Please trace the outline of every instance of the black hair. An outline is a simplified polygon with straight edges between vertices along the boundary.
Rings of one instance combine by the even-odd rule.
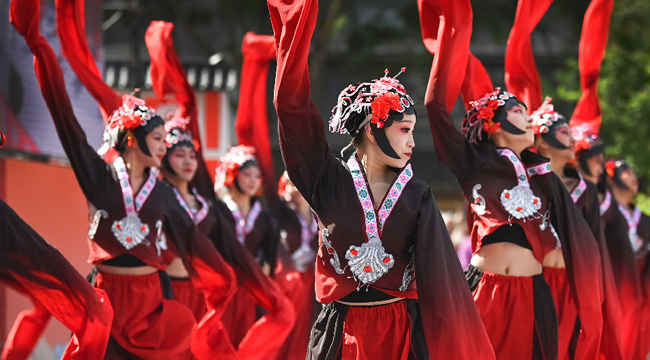
[[[147,121],[145,125],[136,127],[132,132],[142,152],[148,156],[152,156],[148,148],[146,141],[146,136],[156,128],[159,126],[164,125],[164,120],[160,116],[156,115],[151,118]],[[126,150],[128,143],[127,139],[128,129],[122,129],[118,132],[117,143],[115,149],[121,154]]]
[[[598,156],[604,153],[604,145],[600,144],[592,147],[588,149],[583,150],[578,153],[578,163],[583,172],[589,176],[594,175],[590,172],[588,161],[593,157]]]

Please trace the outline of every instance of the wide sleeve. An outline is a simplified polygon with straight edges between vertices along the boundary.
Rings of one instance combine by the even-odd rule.
[[[56,56],[51,47],[43,36],[39,34],[40,8],[40,1],[36,0],[11,1],[11,22],[25,39],[34,55],[34,63],[36,74],[43,96],[52,116],[59,138],[74,171],[78,182],[87,199],[92,202],[95,195],[105,189],[105,183],[111,174],[110,168],[88,143],[84,132],[74,114],[70,100],[66,90],[64,78]]]
[[[427,345],[431,359],[495,359],[495,355],[467,283],[443,220],[431,192],[427,191],[422,198],[418,215],[418,224],[416,246],[416,279],[418,298]]]
[[[284,163],[291,180],[317,213],[321,213],[333,201],[333,190],[341,173],[342,166],[331,153],[325,137],[324,122],[319,111],[311,100],[310,82],[308,60],[311,38],[315,27],[317,15],[317,0],[268,0],[268,4],[275,36],[277,56],[277,68],[275,86],[274,102],[279,121],[279,137]]]
[[[103,290],[93,288],[63,256],[60,252],[50,245],[16,214],[4,201],[0,200],[0,279],[21,292],[29,294],[70,330],[74,333],[62,358],[83,360],[95,358],[97,354],[103,354],[106,349],[113,317],[113,311],[108,298]]]
[[[234,270],[239,286],[245,288],[256,304],[265,309],[267,313],[255,322],[239,345],[238,353],[241,358],[252,359],[273,359],[292,329],[296,315],[291,304],[287,298],[283,296],[281,290],[276,283],[263,273],[257,262],[244,246],[237,241],[234,228],[230,224],[225,217],[230,211],[222,201],[215,205],[215,209],[218,219],[218,223],[209,236],[221,254]]]
[[[552,173],[548,175],[549,182],[548,187],[552,193],[552,198],[551,222],[561,242],[563,255],[565,260],[567,276],[573,298],[576,305],[581,322],[582,329],[577,344],[575,359],[597,359],[599,350],[603,326],[603,317],[602,308],[604,297],[603,271],[599,247],[586,222],[561,181],[556,174]]]
[[[601,259],[603,279],[604,299],[602,308],[603,314],[603,331],[601,343],[601,350],[607,359],[622,359],[622,331],[620,320],[623,316],[621,305],[617,289],[612,263],[606,241],[600,214],[598,194],[596,185],[587,182],[587,190],[577,203],[582,210],[583,216],[597,243]]]
[[[468,0],[418,0],[420,18],[424,41],[429,51],[435,55],[425,96],[425,105],[436,152],[438,159],[449,167],[458,179],[462,182],[468,179],[483,167],[489,156],[494,152],[488,147],[480,152],[455,128],[453,121],[449,112],[458,97],[464,78],[464,72],[467,66],[469,47],[469,41],[471,37],[471,15],[471,6]],[[430,39],[435,33],[436,39]]]
[[[207,312],[199,322],[193,334],[192,345],[192,352],[201,359],[213,359],[225,350],[232,350],[224,331],[221,318],[230,300],[236,291],[236,277],[232,269],[215,248],[211,241],[195,227],[192,220],[171,194],[167,202],[169,206],[169,212],[164,224],[165,232],[174,244],[188,271],[191,281],[195,288],[203,294],[206,300]]]

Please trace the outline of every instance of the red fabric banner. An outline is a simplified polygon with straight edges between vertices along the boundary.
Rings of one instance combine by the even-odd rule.
[[[513,26],[507,44],[505,60],[505,82],[507,90],[516,96],[527,105],[530,114],[542,105],[542,98],[541,85],[537,68],[535,64],[531,41],[531,35],[533,31],[550,6],[553,0],[519,0]]]
[[[580,77],[582,89],[582,95],[574,111],[571,121],[573,126],[580,126],[587,127],[592,131],[596,133],[599,131],[602,115],[597,92],[598,80],[600,73],[600,67],[605,53],[608,37],[611,14],[613,7],[613,0],[592,0],[584,18],[579,51],[579,57]]]
[[[469,102],[477,100],[494,90],[493,84],[489,75],[480,60],[470,52],[469,55],[465,77],[462,84],[461,94],[466,111],[469,110]]]
[[[62,51],[79,79],[98,102],[103,117],[106,122],[113,111],[119,108],[122,103],[121,96],[104,82],[101,74],[90,51],[86,36],[85,23],[85,8],[83,0],[56,0],[57,28],[61,41]]]
[[[273,36],[267,35],[258,35],[249,31],[244,37],[242,46],[243,62],[241,74],[239,103],[235,125],[235,131],[239,145],[252,146],[256,148],[256,155],[261,168],[263,179],[264,195],[266,199],[273,199],[277,197],[277,185],[271,148],[269,130],[269,123],[267,103],[267,82],[270,60],[275,59],[275,45]]]

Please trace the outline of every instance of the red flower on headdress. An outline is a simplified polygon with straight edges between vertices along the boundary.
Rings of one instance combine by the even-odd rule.
[[[493,122],[492,119],[488,119],[490,120],[485,120],[483,123],[483,130],[487,132],[488,133],[492,133],[496,131],[496,130],[500,128],[501,124],[497,122]]]
[[[397,111],[404,111],[404,108],[400,99],[399,95],[393,92],[389,91],[383,95],[376,98],[371,102],[372,116],[371,123],[375,124],[379,128],[383,127],[385,121],[388,117],[390,110]]]
[[[499,129],[501,124],[493,121],[494,115],[494,111],[499,108],[499,104],[498,100],[491,99],[486,102],[484,107],[480,108],[476,116],[477,119],[484,119],[482,126],[484,131],[491,133]]]
[[[608,160],[605,164],[606,173],[612,178],[614,177],[616,168],[619,166],[618,162],[614,160]]]

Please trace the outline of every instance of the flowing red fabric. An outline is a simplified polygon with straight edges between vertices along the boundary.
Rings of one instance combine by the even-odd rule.
[[[592,0],[584,18],[579,50],[579,57],[580,77],[582,89],[582,95],[574,111],[571,121],[573,126],[585,126],[597,133],[600,127],[602,117],[597,91],[600,68],[605,53],[608,37],[611,14],[613,7],[613,0]]]
[[[96,354],[103,354],[108,342],[113,314],[110,302],[103,290],[93,289],[69,262],[26,223],[4,202],[0,199],[0,269],[0,280],[20,292],[28,295],[34,300],[35,310],[30,317],[32,321],[17,321],[24,331],[33,330],[36,337],[44,329],[46,320],[51,314],[74,333],[63,355],[63,360],[82,360],[96,358]],[[22,33],[38,36],[38,21],[28,18],[33,14],[39,15],[38,4],[22,1],[19,9],[16,1],[11,3],[12,21]],[[26,359],[31,351],[20,353],[22,344],[7,340],[1,359]],[[35,342],[33,338],[29,338],[32,346]],[[35,25],[35,29],[30,26]]]
[[[51,317],[51,315],[43,305],[37,300],[32,298],[34,308],[30,310],[26,310],[21,312],[16,319],[12,328],[5,342],[4,348],[2,352],[2,360],[24,360],[29,357],[45,329]]]
[[[477,100],[494,90],[494,88],[490,77],[480,60],[470,52],[469,55],[465,77],[462,84],[461,95],[466,110],[470,110],[469,102]]]
[[[531,112],[539,108],[542,102],[542,98],[541,85],[537,68],[535,64],[531,41],[531,35],[533,31],[550,6],[553,0],[519,0],[513,26],[511,30],[506,49],[505,64],[505,82],[507,90],[523,101]]]
[[[570,360],[570,350],[571,342],[578,317],[577,309],[570,292],[570,288],[567,280],[566,269],[560,268],[544,267],[544,276],[548,284],[554,299],[558,320],[558,360]]]
[[[85,5],[83,0],[56,0],[57,18],[57,28],[61,43],[62,50],[68,61],[80,80],[97,101],[105,122],[112,113],[112,112],[120,107],[122,103],[121,96],[104,82],[101,74],[90,51],[86,38],[85,21]]]
[[[242,45],[243,61],[241,73],[239,103],[235,125],[235,131],[239,145],[255,146],[256,150],[256,155],[262,171],[265,198],[270,199],[276,197],[276,179],[270,141],[267,101],[267,82],[270,60],[275,59],[275,45],[273,35],[258,35],[252,32],[247,32],[244,37]]]
[[[446,105],[449,112],[453,109],[466,77],[466,71],[469,66],[468,60],[470,57],[469,46],[471,38],[473,14],[470,1],[462,0],[418,0],[418,5],[421,25],[426,22],[426,26],[421,26],[424,44],[435,57],[432,75],[443,59],[439,59],[438,52],[444,45],[447,58],[443,61],[455,64],[447,69],[446,96]],[[486,90],[481,96],[488,92]]]

